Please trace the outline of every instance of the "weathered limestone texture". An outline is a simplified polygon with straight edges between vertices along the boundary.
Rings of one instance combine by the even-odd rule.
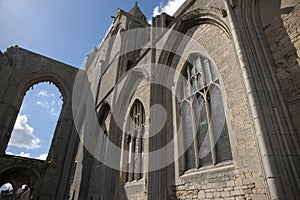
[[[28,184],[32,192],[31,196],[35,199],[39,198],[44,199],[64,199],[69,190],[69,172],[74,159],[73,155],[75,151],[77,134],[73,126],[73,118],[71,108],[73,84],[78,69],[17,47],[11,47],[0,57],[0,83],[1,87],[0,98],[0,155],[0,171],[1,181],[0,185],[9,182],[13,183],[16,189],[24,183]],[[24,96],[27,90],[33,85],[45,81],[49,81],[56,85],[62,93],[64,101],[47,159],[46,161],[42,161],[33,159],[5,155],[5,151],[18,113]],[[26,174],[26,176],[21,175]]]
[[[170,199],[205,199],[228,200],[299,199],[300,193],[300,39],[300,0],[198,0],[186,0],[172,17],[164,13],[153,18],[151,26],[137,4],[128,12],[117,8],[113,24],[101,44],[88,55],[85,70],[79,70],[67,65],[14,46],[0,55],[0,185],[7,181],[19,186],[25,179],[30,182],[34,199],[99,199],[103,200],[120,199],[128,200],[133,199],[161,200]],[[5,151],[26,90],[31,86],[42,81],[50,81],[58,87],[63,95],[64,102],[47,160],[43,161],[5,155]],[[75,88],[79,76],[84,80]],[[24,178],[17,178],[23,174]]]
[[[300,137],[300,86],[300,41],[300,3],[298,3],[291,11],[290,13],[284,14],[274,20],[267,26],[264,29],[265,34],[269,44],[269,48],[271,51],[276,65],[274,70],[276,74],[282,93],[284,99],[287,105],[290,114],[292,119],[293,124],[295,128],[299,139]]]

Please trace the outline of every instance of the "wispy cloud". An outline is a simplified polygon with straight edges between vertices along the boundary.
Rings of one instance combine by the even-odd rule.
[[[26,115],[21,115],[19,114],[16,121],[13,131],[8,145],[29,149],[36,149],[40,147],[39,142],[40,144],[40,139],[34,135],[33,136],[33,131],[34,129],[27,123],[28,119]]]
[[[6,154],[11,155],[17,156],[26,157],[30,158],[30,156],[31,158],[30,153],[21,152],[20,154],[14,154],[11,152],[6,152]]]
[[[50,107],[50,106],[49,102],[45,101],[37,101],[36,105],[37,103],[37,105],[42,107],[45,108],[49,109]]]
[[[57,107],[61,107],[61,100],[53,93],[49,93],[45,90],[41,90],[35,95],[39,98],[37,102],[36,103],[37,105],[46,109],[48,109],[49,113],[51,116],[55,116],[58,115],[57,109],[60,109]]]
[[[52,116],[56,116],[58,114],[54,108],[52,107],[49,112]]]
[[[170,15],[173,15],[178,9],[185,1],[186,0],[169,0],[166,5],[163,5],[162,3],[158,6],[155,7],[153,11],[153,17],[160,14],[164,12]]]
[[[18,156],[22,157],[33,158],[41,160],[46,160],[48,155],[47,153],[41,154],[40,155],[36,157],[32,157],[30,153],[20,152],[22,153],[16,154],[15,154],[11,152],[6,152],[7,155],[11,155]]]
[[[40,90],[37,94],[37,96],[42,97],[51,97],[55,98],[57,96],[53,93],[47,94],[49,93],[45,90]]]
[[[45,154],[41,154],[37,157],[35,158],[41,160],[46,160],[46,159],[48,155],[46,152]]]

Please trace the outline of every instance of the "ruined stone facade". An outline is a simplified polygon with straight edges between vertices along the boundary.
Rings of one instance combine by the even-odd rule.
[[[77,69],[17,47],[10,48],[0,56],[0,185],[9,182],[16,186],[28,183],[34,199],[226,199],[297,199],[300,195],[300,125],[300,0],[272,0],[266,1],[246,0],[187,0],[173,16],[162,14],[154,18],[150,26],[137,4],[128,13],[118,8],[112,26],[101,44],[88,55],[85,71]],[[5,151],[25,92],[31,85],[48,80],[60,88],[64,102],[47,160],[43,161],[6,155]],[[135,30],[140,27],[143,34],[121,36],[123,32]],[[224,119],[220,135],[216,136],[217,124]],[[98,128],[91,123],[93,113],[97,118]],[[208,134],[206,139],[200,135],[203,127]],[[188,137],[192,138],[191,143],[186,149],[185,144]],[[202,149],[207,145],[208,153],[202,156]],[[169,32],[154,27],[166,28],[174,32]],[[116,146],[121,151],[115,152],[111,146]],[[185,40],[182,35],[188,36],[189,40]],[[153,154],[157,149],[161,153]],[[95,113],[89,111],[90,106]],[[194,125],[199,121],[199,127]],[[117,163],[117,167],[110,163]]]

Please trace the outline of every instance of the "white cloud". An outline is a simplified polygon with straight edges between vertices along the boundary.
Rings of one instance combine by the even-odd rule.
[[[161,4],[160,6],[156,6],[153,11],[153,16],[156,16],[162,13],[160,10],[161,10],[162,6]]]
[[[42,97],[51,97],[55,98],[56,97],[54,93],[47,94],[49,93],[45,90],[40,90],[37,94],[37,96]]]
[[[40,139],[34,135],[33,134],[33,130],[34,130],[27,122],[27,116],[25,115],[21,115],[19,114],[16,121],[10,140],[8,145],[29,149],[35,149],[39,148]]]
[[[26,157],[30,158],[30,156],[31,158],[30,153],[21,152],[18,156],[25,157]]]
[[[52,107],[49,112],[52,116],[56,116],[57,114],[56,110]]]
[[[51,116],[55,116],[58,115],[57,109],[58,105],[60,108],[62,105],[61,100],[57,98],[55,94],[54,93],[50,93],[50,94],[45,90],[41,90],[35,95],[39,98],[37,102],[35,103],[39,106],[43,108],[48,109],[49,113]]]
[[[7,155],[11,155],[24,157],[33,158],[30,153],[21,152],[20,154],[15,154],[11,152],[6,152]],[[46,159],[48,155],[49,154],[45,153],[43,154],[38,155],[40,156],[35,157],[36,160],[37,159],[42,160],[46,160]]]
[[[37,96],[44,97],[46,97],[48,95],[47,92],[48,91],[42,90],[38,93],[37,92]]]
[[[36,104],[44,108],[45,108],[49,109],[50,107],[49,102],[45,101],[37,101],[37,103]]]
[[[46,159],[48,155],[46,152],[45,154],[41,154],[37,157],[35,158],[41,160],[46,160]]]
[[[160,4],[160,5],[155,7],[153,11],[153,16],[159,15],[160,14],[164,12],[170,15],[173,15],[178,9],[185,1],[186,0],[169,0],[166,5],[164,5]]]
[[[21,152],[20,154],[14,154],[11,152],[6,152],[7,155],[11,155],[25,157],[31,158],[31,157],[30,153]]]
[[[50,115],[55,116],[58,114],[55,108],[55,107],[60,106],[61,106],[61,105],[60,101],[51,100],[51,102],[49,101],[50,102],[46,101],[38,101],[35,103],[39,106],[40,106],[49,110]]]

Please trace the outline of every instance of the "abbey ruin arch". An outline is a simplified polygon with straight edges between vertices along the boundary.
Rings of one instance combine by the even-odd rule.
[[[160,167],[168,157],[172,163],[156,170],[146,172],[144,181],[123,184],[118,168],[112,169],[96,160],[76,134],[70,112],[69,98],[66,105],[66,115],[62,115],[61,127],[53,151],[52,160],[41,162],[40,168],[43,175],[39,195],[43,199],[182,199],[212,199],[216,198],[265,199],[295,199],[299,194],[299,122],[299,58],[297,54],[299,37],[298,28],[300,5],[298,0],[273,0],[265,1],[251,0],[247,1],[239,0],[186,0],[173,16],[163,13],[153,18],[151,25],[144,21],[134,23],[140,18],[133,13],[118,9],[113,24],[104,39],[107,44],[95,49],[89,54],[85,67],[90,80],[86,86],[96,93],[96,102],[86,103],[87,92],[86,88],[79,91],[79,99],[84,102],[82,106],[77,106],[79,112],[74,114],[79,118],[80,125],[90,121],[85,108],[90,104],[93,112],[99,110],[97,118],[105,118],[108,109],[101,115],[105,102],[109,102],[111,119],[105,124],[109,129],[109,140],[117,146],[121,148],[124,119],[128,116],[133,99],[140,99],[144,105],[149,127],[149,133],[155,131],[162,120],[165,111],[167,118],[162,128],[149,139],[148,146],[149,152],[153,152],[158,148],[162,149],[161,154],[146,159],[148,168],[154,165]],[[215,165],[195,167],[185,171],[176,154],[176,145],[180,143],[180,138],[176,138],[178,117],[176,96],[174,92],[179,79],[174,71],[181,72],[189,55],[198,53],[209,57],[216,67],[222,80],[220,86],[231,144],[232,160]],[[39,66],[35,69],[29,67],[32,79],[21,84],[18,76],[11,82],[10,75],[12,69],[27,74],[26,67],[22,69],[26,62],[34,60],[44,66],[60,65],[68,72],[68,66],[33,53],[28,57],[22,54],[26,51],[12,48],[5,54],[0,53],[0,86],[10,85],[9,90],[4,87],[0,92],[0,143],[10,130],[6,123],[12,120],[17,109],[18,99],[7,99],[6,91],[17,93],[24,90],[16,86],[22,85],[28,87],[36,81],[50,80],[60,87],[67,85],[73,81],[60,83],[59,80],[74,80],[73,72],[65,73],[62,77],[51,69],[43,69]],[[154,46],[141,46],[142,50],[134,52],[134,56],[127,54],[123,57],[113,56],[131,49],[125,44],[132,41],[145,43],[153,42]],[[146,28],[150,27],[149,33],[145,33],[146,38],[140,39],[120,36],[134,27]],[[31,161],[39,166],[39,162],[3,155],[0,159],[0,170],[3,163],[25,165]],[[154,28],[163,28],[170,29],[187,36],[200,45],[196,48],[188,41],[182,41],[180,37]],[[112,157],[118,165],[122,156],[117,153],[112,156],[109,151],[103,157]],[[139,67],[151,63],[150,74],[144,74]],[[99,136],[98,131],[93,130],[84,132],[92,137],[93,142]],[[174,137],[174,147],[169,151],[164,148]],[[197,92],[190,102],[191,106],[199,96]],[[138,86],[149,82],[149,87],[139,88]],[[132,10],[142,13],[136,4]],[[156,104],[160,105],[161,110],[152,109]],[[50,191],[48,186],[58,186]],[[101,145],[96,145],[96,150],[100,149]],[[114,54],[110,54],[111,50],[116,50]],[[123,78],[125,84],[119,84]],[[69,91],[63,91],[67,97]],[[201,89],[203,94],[207,88]],[[73,105],[79,105],[74,100]]]
[[[53,185],[58,188],[53,190],[46,195],[64,195],[67,183],[64,183],[65,186],[59,186],[63,181],[68,182],[69,173],[64,169],[70,167],[73,159],[72,155],[75,149],[66,148],[70,145],[75,147],[77,134],[76,129],[72,126],[73,120],[71,106],[73,85],[78,69],[17,47],[11,47],[0,57],[1,69],[6,76],[1,78],[0,83],[2,88],[0,96],[1,100],[0,107],[0,144],[0,171],[4,170],[5,164],[9,164],[13,166],[18,162],[19,169],[28,165],[39,165],[41,170],[37,179],[40,184],[40,189],[39,194],[41,195],[47,190],[48,184]],[[5,155],[5,150],[9,141],[13,127],[26,92],[31,86],[46,81],[53,83],[59,90],[63,98],[63,104],[50,147],[47,161],[42,161],[33,159],[21,158],[14,156]],[[65,163],[67,154],[68,156],[69,163]],[[56,166],[54,167],[54,162]]]

